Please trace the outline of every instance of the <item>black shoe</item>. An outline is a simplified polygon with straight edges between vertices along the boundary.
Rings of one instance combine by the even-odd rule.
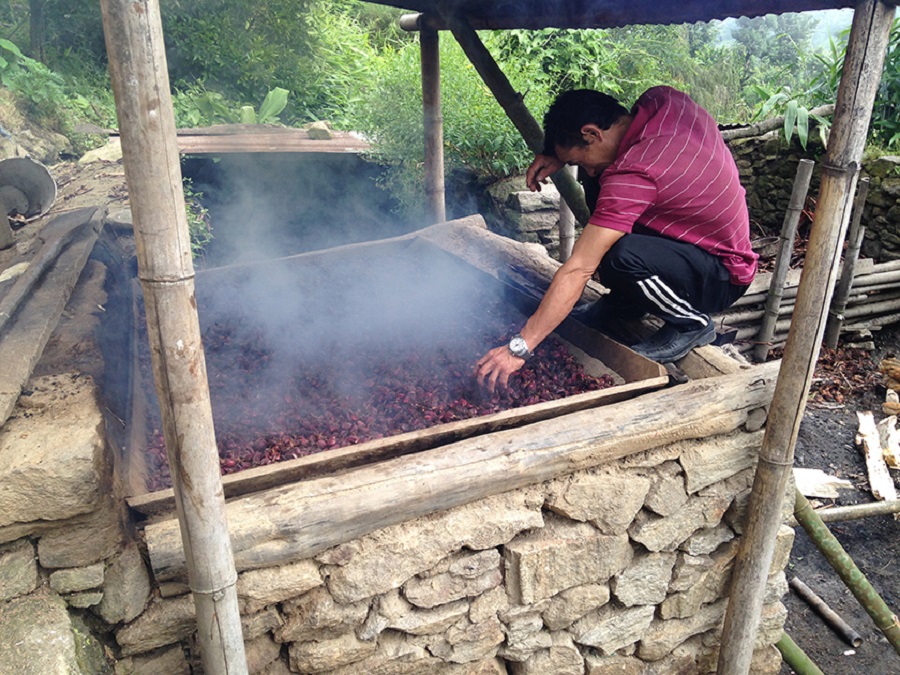
[[[703,327],[687,329],[667,323],[658,331],[648,339],[633,346],[633,350],[649,359],[662,363],[668,363],[676,361],[684,357],[694,348],[712,343],[715,339],[716,333],[715,326],[709,318]]]

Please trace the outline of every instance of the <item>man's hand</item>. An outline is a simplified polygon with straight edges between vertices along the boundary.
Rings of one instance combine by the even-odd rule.
[[[552,174],[562,168],[565,164],[561,160],[554,156],[538,154],[526,172],[526,186],[532,191],[540,191],[542,183]]]
[[[476,363],[476,375],[480,386],[486,387],[490,393],[494,393],[498,382],[502,389],[508,386],[509,376],[520,369],[524,365],[525,360],[512,354],[508,347],[504,345],[491,350]]]

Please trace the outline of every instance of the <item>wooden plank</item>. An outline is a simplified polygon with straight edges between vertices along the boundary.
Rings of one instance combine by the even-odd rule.
[[[370,144],[361,137],[353,133],[333,131],[331,139],[316,139],[310,138],[307,130],[259,125],[222,125],[204,129],[180,129],[177,133],[177,144],[180,153],[196,155],[210,154],[247,153],[347,153],[360,154],[370,150]]]
[[[53,258],[42,264],[42,276],[29,282],[27,294],[17,301],[15,312],[5,324],[0,340],[0,410],[0,427],[12,413],[19,397],[54,330],[92,250],[103,223],[104,209],[88,208],[60,216],[56,221],[60,236],[68,242],[70,233],[76,233],[69,243],[58,246],[59,238],[50,238],[44,246],[52,249]],[[41,264],[42,254],[40,250],[31,265]]]
[[[239,498],[228,502],[228,521],[238,570],[276,565],[303,558],[390,525],[590,467],[601,465],[634,453],[686,439],[703,438],[731,432],[745,422],[749,411],[770,404],[780,363],[771,362],[730,375],[702,380],[652,393],[611,406],[577,412],[519,428],[457,442],[441,448]],[[182,578],[185,569],[177,522],[171,518],[147,524],[144,531],[155,576],[160,581]]]

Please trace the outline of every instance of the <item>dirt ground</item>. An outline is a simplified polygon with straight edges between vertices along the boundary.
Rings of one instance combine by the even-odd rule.
[[[801,527],[797,527],[795,541],[787,574],[803,581],[849,623],[865,640],[855,649],[840,638],[806,603],[791,591],[784,599],[789,612],[785,630],[826,675],[862,674],[879,675],[900,672],[900,658]],[[873,411],[876,421],[886,416],[880,411],[885,389],[876,375],[870,385],[859,387],[841,403],[811,400],[802,421],[795,451],[795,466],[816,468],[853,482],[853,489],[841,490],[837,500],[819,500],[823,505],[831,503],[840,506],[871,502],[864,458],[856,446],[857,411]],[[900,609],[900,524],[889,516],[876,516],[863,519],[830,524],[830,529],[859,568],[893,611]],[[875,334],[876,350],[870,354],[872,364],[858,363],[854,365],[876,369],[883,356],[900,354],[900,326]],[[782,673],[794,672],[784,665]]]

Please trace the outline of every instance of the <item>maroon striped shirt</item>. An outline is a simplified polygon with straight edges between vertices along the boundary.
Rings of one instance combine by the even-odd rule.
[[[600,194],[590,223],[630,233],[637,224],[663,236],[691,243],[722,259],[735,285],[748,285],[755,276],[757,256],[751,249],[749,238],[749,220],[744,189],[740,183],[736,165],[712,117],[687,95],[670,87],[660,86],[649,89],[638,99],[631,112],[634,118],[620,144],[616,160],[600,176]]]

